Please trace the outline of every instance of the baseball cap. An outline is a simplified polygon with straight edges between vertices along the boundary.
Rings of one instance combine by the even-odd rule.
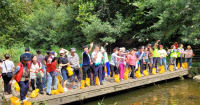
[[[75,52],[76,50],[76,48],[71,48],[70,50],[71,52]]]
[[[126,50],[125,53],[129,53],[129,50]]]
[[[21,60],[27,61],[30,60],[25,54],[24,56],[22,56]]]
[[[159,47],[163,47],[163,45],[159,45]]]
[[[55,53],[56,52],[52,51],[49,53],[54,55]]]

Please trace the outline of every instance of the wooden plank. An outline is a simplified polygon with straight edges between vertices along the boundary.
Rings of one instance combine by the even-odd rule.
[[[49,96],[45,95],[39,95],[35,98],[30,98],[29,101],[32,102],[41,102],[46,101],[48,105],[63,104],[69,103],[82,100],[89,98],[98,96],[115,92],[119,91],[136,87],[161,81],[165,80],[170,79],[188,74],[188,69],[184,69],[182,71],[181,69],[172,72],[168,71],[161,74],[152,75],[146,76],[140,78],[134,79],[129,78],[128,80],[124,80],[119,82],[120,83],[113,82],[115,83],[105,82],[104,81],[104,85],[99,86],[95,86],[85,87],[85,89],[74,89],[70,90],[67,92],[56,95]],[[106,78],[106,80],[109,80],[109,78]]]

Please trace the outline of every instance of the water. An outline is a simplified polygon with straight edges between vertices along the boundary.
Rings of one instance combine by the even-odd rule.
[[[200,105],[200,83],[195,82],[190,79],[181,80],[179,79],[173,79],[175,80],[166,81],[146,86],[135,88],[119,92],[90,99],[82,101],[83,102],[76,102],[76,104],[88,105],[97,105],[99,101],[100,103],[104,97],[104,99],[103,103],[106,105],[114,105],[117,101],[117,105]],[[75,104],[75,103],[71,103],[74,104]]]

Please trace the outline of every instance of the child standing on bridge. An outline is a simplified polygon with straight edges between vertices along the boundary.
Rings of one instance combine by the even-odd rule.
[[[130,77],[133,77],[131,78],[135,79],[135,69],[137,58],[135,55],[137,49],[135,48],[132,49],[134,50],[130,50],[130,53],[128,57],[129,61],[129,65],[132,71]]]

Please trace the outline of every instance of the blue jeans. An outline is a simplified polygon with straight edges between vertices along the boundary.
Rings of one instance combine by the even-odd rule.
[[[189,66],[192,66],[192,58],[185,58],[185,62],[189,62]]]
[[[56,90],[57,88],[58,83],[57,82],[57,76],[52,77],[51,74],[53,72],[47,72],[47,93],[51,94],[49,93],[51,93],[51,89],[52,81],[54,82],[53,85],[53,89]]]
[[[46,72],[46,66],[44,65],[42,65],[42,68],[44,72],[44,77],[42,79],[43,88],[47,87],[46,86],[46,81],[47,77]]]
[[[29,87],[29,81],[21,81],[18,83],[20,87],[20,96],[21,100],[23,100],[27,98],[25,96],[27,95]]]
[[[160,65],[161,67],[162,63],[164,63],[165,69],[165,71],[167,71],[167,67],[166,58],[164,56],[161,60],[160,58]]]

